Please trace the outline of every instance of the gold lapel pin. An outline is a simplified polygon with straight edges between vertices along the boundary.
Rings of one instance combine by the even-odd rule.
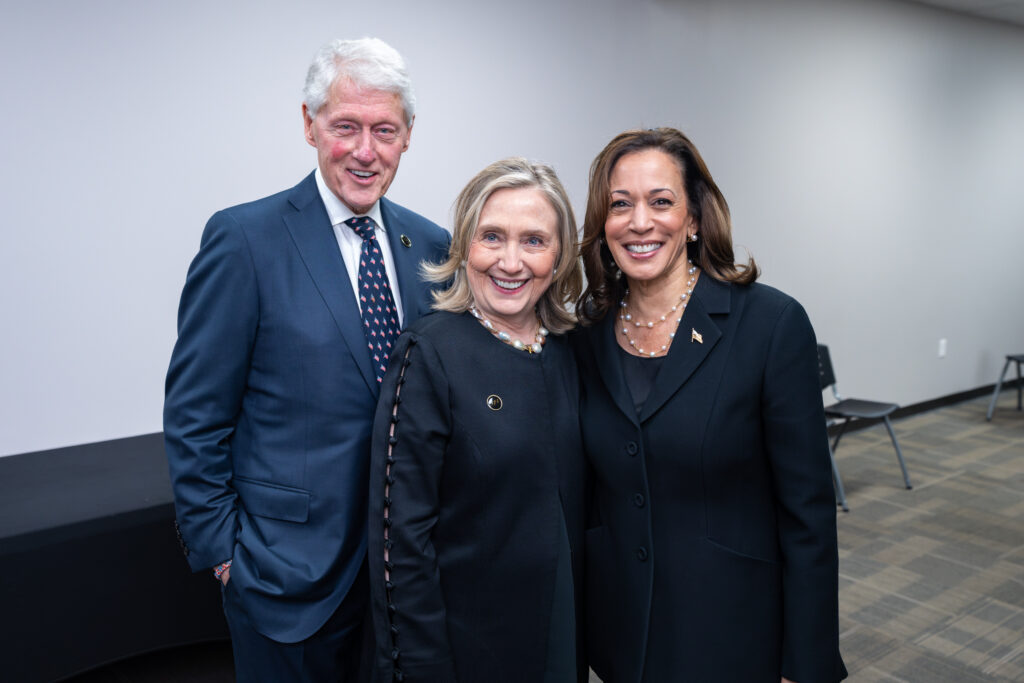
[[[691,333],[691,344],[695,341],[703,345],[703,340],[702,335],[692,328]]]
[[[496,395],[491,395],[487,397],[486,402],[487,407],[494,411],[499,411],[502,407],[502,401],[500,397]]]
[[[400,234],[400,240],[404,247],[408,248],[412,246],[411,238],[404,234]]]

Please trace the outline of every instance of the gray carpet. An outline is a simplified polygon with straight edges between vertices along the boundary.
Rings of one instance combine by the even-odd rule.
[[[894,422],[894,427],[901,444],[914,489],[904,490],[894,451],[884,427],[878,426],[843,437],[836,454],[852,511],[839,514],[841,648],[853,681],[927,683],[1024,680],[1024,413],[1016,411],[1016,392],[1004,390],[991,423],[985,421],[988,396]]]

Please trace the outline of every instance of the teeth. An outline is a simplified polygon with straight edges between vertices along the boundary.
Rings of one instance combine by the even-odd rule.
[[[352,170],[351,172],[355,175],[362,178],[368,178],[375,174],[371,172],[361,171]]]
[[[648,244],[638,245],[632,244],[626,246],[627,250],[633,253],[643,254],[652,252],[658,249],[662,246],[660,243],[650,243]]]
[[[504,289],[516,289],[522,285],[526,280],[501,280],[491,277],[492,281],[500,287]]]

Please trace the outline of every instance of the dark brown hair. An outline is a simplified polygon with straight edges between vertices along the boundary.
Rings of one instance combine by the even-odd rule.
[[[760,273],[752,257],[745,266],[734,263],[730,213],[726,201],[693,143],[681,132],[672,128],[626,131],[615,137],[598,155],[591,166],[588,198],[584,220],[581,250],[587,285],[577,304],[577,314],[585,325],[601,320],[622,296],[626,285],[624,281],[616,277],[617,267],[603,238],[610,202],[610,177],[618,161],[625,155],[649,149],[658,149],[669,155],[679,166],[686,195],[688,211],[697,226],[699,238],[698,242],[686,244],[688,257],[703,270],[704,274],[718,280],[740,284],[751,284]]]

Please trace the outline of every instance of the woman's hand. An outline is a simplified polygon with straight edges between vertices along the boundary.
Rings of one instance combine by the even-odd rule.
[[[795,682],[785,677],[782,677],[781,679],[781,683],[795,683]]]

